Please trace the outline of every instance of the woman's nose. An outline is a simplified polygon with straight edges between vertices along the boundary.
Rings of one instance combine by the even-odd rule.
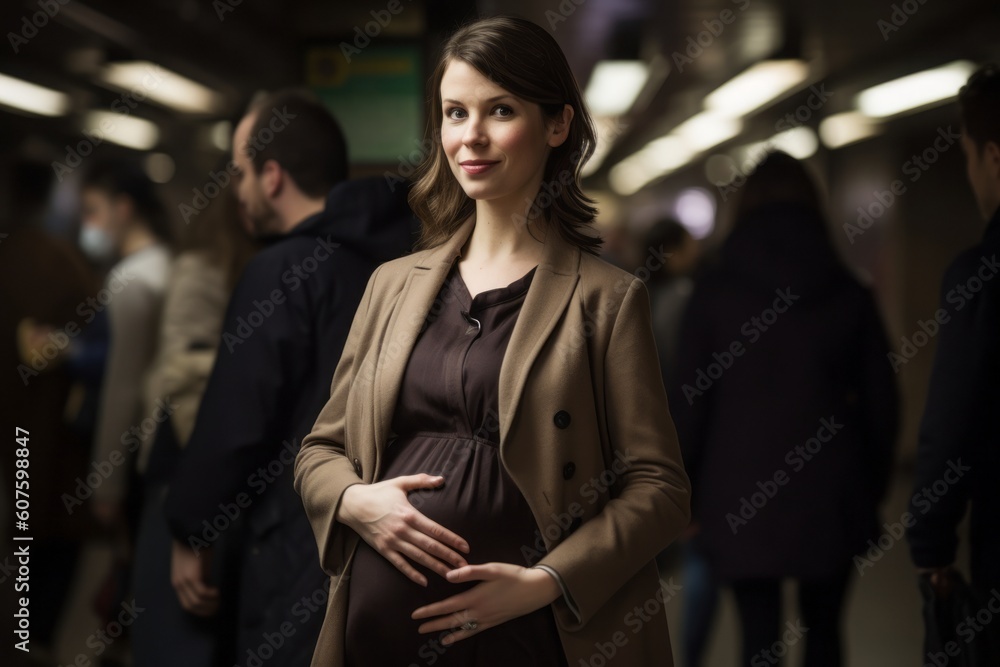
[[[482,121],[476,117],[470,116],[465,125],[465,132],[463,136],[463,143],[466,145],[481,145],[487,142],[487,137]]]

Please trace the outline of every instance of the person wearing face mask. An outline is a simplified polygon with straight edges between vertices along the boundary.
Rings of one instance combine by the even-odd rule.
[[[92,458],[105,472],[93,490],[91,508],[97,519],[107,527],[121,527],[136,448],[132,443],[134,430],[142,425],[145,418],[141,394],[145,374],[155,356],[160,314],[170,273],[172,232],[169,220],[151,180],[139,166],[123,160],[107,160],[95,164],[83,177],[81,188],[82,220],[80,243],[82,250],[96,263],[106,266],[112,262],[103,289],[91,305],[107,313],[109,341]]]

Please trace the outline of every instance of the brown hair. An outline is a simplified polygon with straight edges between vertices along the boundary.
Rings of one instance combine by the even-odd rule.
[[[300,190],[309,197],[324,197],[330,189],[348,176],[348,156],[345,138],[339,123],[315,95],[306,90],[290,88],[264,95],[251,103],[246,114],[255,114],[247,145],[243,147],[249,156],[255,172],[259,174],[267,160],[273,159],[287,172]]]
[[[578,84],[560,48],[552,36],[540,26],[520,17],[502,15],[474,21],[458,29],[445,44],[429,82],[426,138],[424,144],[430,146],[430,153],[417,168],[409,195],[410,207],[423,224],[416,249],[425,249],[439,245],[452,235],[475,210],[475,201],[466,195],[450,168],[441,143],[440,131],[443,115],[440,87],[445,70],[452,60],[464,61],[495,83],[517,97],[539,105],[545,117],[557,116],[568,103],[574,111],[567,140],[550,152],[542,180],[550,187],[540,189],[525,221],[537,217],[536,210],[541,210],[546,220],[555,223],[561,235],[584,250],[596,254],[603,240],[579,229],[592,223],[598,210],[580,188],[581,168],[594,152],[596,137],[593,122],[585,106]],[[540,203],[542,194],[552,202],[547,205]]]

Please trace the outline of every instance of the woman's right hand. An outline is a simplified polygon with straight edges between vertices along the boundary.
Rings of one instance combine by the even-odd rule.
[[[456,550],[468,553],[470,549],[466,541],[451,531],[429,519],[411,505],[406,493],[413,490],[434,488],[441,485],[444,477],[425,474],[416,474],[398,477],[371,484],[352,484],[344,492],[337,510],[336,520],[352,528],[370,545],[409,578],[422,586],[427,586],[426,577],[413,567],[404,556],[444,576],[452,569],[465,566],[467,562]]]

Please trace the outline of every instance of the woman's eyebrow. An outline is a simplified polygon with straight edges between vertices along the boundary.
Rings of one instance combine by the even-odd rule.
[[[486,100],[484,101],[488,103],[490,102],[494,102],[504,98],[513,97],[508,94],[502,94]],[[447,102],[457,104],[464,104],[456,100],[450,99],[444,99],[443,102]]]

